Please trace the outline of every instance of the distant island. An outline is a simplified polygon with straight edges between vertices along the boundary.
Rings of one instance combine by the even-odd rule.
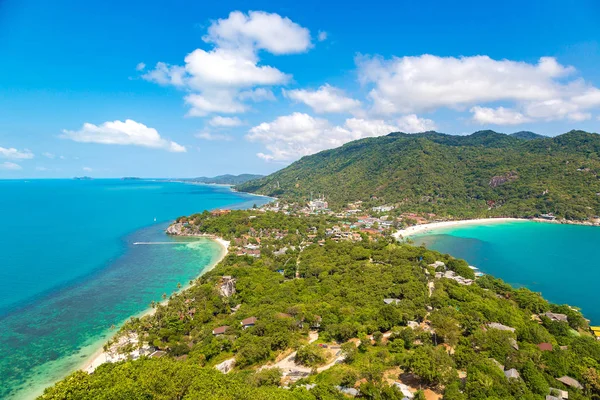
[[[84,176],[80,177],[74,177],[73,180],[93,180],[93,178],[88,176]]]
[[[263,177],[263,175],[251,174],[244,174],[236,175],[226,174],[213,177],[200,177],[194,178],[182,179],[182,181],[191,182],[210,184],[233,185],[239,185],[247,182],[252,180],[259,179]]]

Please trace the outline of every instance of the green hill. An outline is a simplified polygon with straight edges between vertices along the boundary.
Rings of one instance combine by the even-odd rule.
[[[242,184],[248,181],[258,179],[263,177],[263,175],[249,174],[244,174],[236,175],[226,174],[213,177],[200,177],[188,179],[185,179],[185,181],[196,182],[210,184],[214,184],[235,185]]]
[[[467,136],[448,135],[435,132],[414,134],[394,133],[381,137],[363,139],[348,143],[341,147],[308,156],[273,174],[238,186],[239,190],[303,201],[314,195],[325,195],[331,207],[338,208],[351,201],[376,199],[377,203],[395,203],[400,211],[427,212],[456,217],[493,216],[508,216],[529,217],[548,212],[572,220],[584,220],[600,214],[600,182],[597,175],[600,170],[600,135],[576,130],[553,138],[548,137],[531,140],[532,136],[521,133],[509,135],[488,131],[480,131]]]

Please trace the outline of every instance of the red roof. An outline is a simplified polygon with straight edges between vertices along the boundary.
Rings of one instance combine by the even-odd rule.
[[[540,343],[539,345],[538,343],[538,348],[542,351],[552,351],[553,349],[553,347],[551,343]]]
[[[244,326],[253,325],[257,322],[257,318],[255,317],[250,317],[241,321],[241,325]]]
[[[212,331],[213,335],[216,335],[225,333],[229,327],[230,326],[221,326],[216,328]]]

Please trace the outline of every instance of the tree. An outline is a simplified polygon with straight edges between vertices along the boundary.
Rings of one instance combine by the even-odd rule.
[[[304,365],[310,367],[314,367],[322,364],[326,361],[326,357],[323,349],[318,346],[314,344],[309,344],[299,348],[296,354],[295,361],[299,364]]]
[[[454,363],[452,359],[442,347],[435,347],[424,345],[416,348],[408,360],[408,367],[410,371],[417,375],[427,383],[436,384],[444,384],[456,377],[456,372],[454,368]]]

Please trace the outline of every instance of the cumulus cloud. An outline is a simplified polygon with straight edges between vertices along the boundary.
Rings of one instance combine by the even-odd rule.
[[[242,125],[242,121],[237,117],[230,117],[214,116],[209,122],[210,126],[221,127],[236,127]]]
[[[462,109],[470,107],[476,121],[481,123],[504,124],[517,124],[534,120],[546,120],[563,119],[580,120],[589,118],[589,108],[600,107],[600,90],[571,75],[576,72],[573,67],[561,65],[554,57],[543,57],[535,64],[506,60],[494,60],[487,56],[459,57],[440,57],[431,55],[385,59],[380,57],[358,56],[357,61],[360,83],[371,87],[369,97],[373,103],[372,112],[383,115],[392,115],[398,113],[410,113],[441,108]],[[499,107],[494,109],[481,105],[500,101],[516,103],[510,109]]]
[[[424,118],[420,118],[414,114],[409,114],[401,117],[397,119],[397,125],[400,131],[407,133],[416,133],[437,130],[437,126],[433,120]]]
[[[318,40],[319,41],[321,42],[326,40],[328,36],[327,32],[323,31],[319,31],[317,36]]]
[[[11,162],[5,161],[7,162],[0,163],[0,170],[6,170],[11,171],[22,170],[22,167],[18,164]]]
[[[484,125],[488,124],[501,125],[516,125],[532,121],[530,119],[519,112],[514,110],[502,107],[494,108],[475,106],[470,109],[471,113],[473,113],[473,120],[478,123]]]
[[[223,134],[219,134],[211,133],[207,131],[202,132],[198,133],[194,136],[196,137],[203,140],[212,141],[231,141],[232,137],[229,135]]]
[[[22,151],[15,148],[8,148],[0,147],[0,158],[10,159],[15,160],[19,160],[30,159],[34,158],[34,154],[30,150],[26,149],[22,150]]]
[[[146,64],[142,62],[141,62],[136,65],[136,70],[138,71],[142,71],[146,68]]]
[[[277,117],[273,122],[265,122],[250,129],[246,136],[248,140],[264,144],[268,152],[256,154],[267,161],[287,162],[327,149],[338,147],[350,141],[368,137],[382,136],[400,130],[398,126],[382,120],[370,120],[359,118],[348,118],[342,126],[333,125],[327,120],[313,117],[307,114],[297,112],[290,115]]]
[[[313,91],[302,89],[283,91],[285,96],[293,100],[304,103],[313,109],[316,113],[333,113],[350,112],[359,110],[361,106],[361,102],[355,99],[346,96],[342,90],[326,84],[322,86],[317,90]]]
[[[288,54],[306,52],[311,46],[310,31],[287,18],[274,13],[268,13],[260,11],[251,11],[247,14],[237,11],[232,11],[227,18],[214,21],[208,29],[208,34],[202,39],[209,43],[213,43],[222,48],[239,49],[265,50],[273,54]]]
[[[271,90],[264,88],[255,88],[257,89],[243,91],[238,94],[238,99],[243,101],[247,100],[251,100],[255,102],[268,101],[272,101],[276,100],[275,96]]]
[[[117,145],[133,145],[166,150],[172,152],[185,152],[186,148],[178,143],[162,138],[156,130],[133,120],[128,119],[125,121],[108,121],[100,125],[96,125],[89,123],[84,123],[83,127],[77,131],[63,130],[62,138],[84,143],[116,144]]]
[[[246,14],[234,10],[227,18],[213,21],[202,40],[214,46],[211,50],[196,49],[185,57],[183,66],[158,62],[154,68],[141,76],[145,79],[163,85],[170,85],[194,92],[186,96],[186,103],[191,106],[188,116],[204,116],[211,113],[241,113],[250,109],[243,102],[249,100],[258,101],[275,99],[272,92],[263,87],[284,84],[291,80],[291,76],[271,66],[260,64],[259,51],[266,51],[275,55],[305,52],[311,47],[310,32],[296,23],[279,15],[256,11],[252,11]]]

